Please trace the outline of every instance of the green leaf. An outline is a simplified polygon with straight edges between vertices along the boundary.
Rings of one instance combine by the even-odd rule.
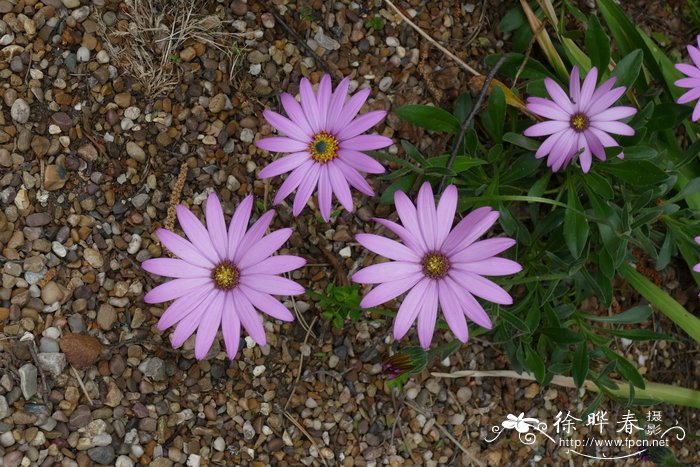
[[[480,159],[476,159],[466,156],[457,156],[454,161],[451,168],[455,173],[462,173],[474,167],[487,164],[487,162]],[[427,167],[440,167],[445,168],[449,160],[450,156],[448,153],[440,156],[434,157],[427,159]]]
[[[665,102],[656,105],[652,116],[648,122],[649,128],[655,130],[661,130],[673,128],[689,118],[691,114],[691,108],[686,106],[679,105],[674,102]]]
[[[612,350],[603,347],[603,350],[610,359],[616,362],[616,371],[634,386],[643,389],[645,388],[645,383],[642,377],[632,363]]]
[[[453,113],[461,125],[468,116],[471,111],[473,106],[470,94],[466,92],[459,95],[455,103]]]
[[[417,126],[431,130],[452,133],[456,133],[459,129],[460,125],[456,117],[446,111],[436,107],[425,105],[415,105],[411,104],[402,106],[396,109],[396,114],[402,119]]]
[[[646,329],[632,329],[628,330],[608,329],[607,332],[618,337],[624,338],[632,340],[675,340],[667,334],[657,332]]]
[[[494,86],[491,91],[488,101],[488,106],[485,113],[482,116],[482,121],[486,130],[494,141],[500,141],[502,137],[505,118],[506,104],[505,95],[499,86]]]
[[[577,347],[573,357],[572,374],[576,387],[580,388],[588,375],[589,363],[589,357],[586,342],[580,342]]]
[[[537,381],[541,384],[544,382],[545,374],[545,366],[544,362],[537,352],[533,351],[529,346],[525,346],[526,356],[525,362],[527,367],[530,372],[534,374]]]
[[[700,320],[689,312],[669,295],[654,284],[628,264],[625,263],[620,266],[620,273],[640,294],[692,337],[696,342],[700,342]]]
[[[407,155],[420,164],[424,166],[427,164],[425,157],[421,153],[414,145],[409,142],[405,140],[401,140],[401,144],[405,151]]]
[[[586,51],[590,57],[593,66],[597,66],[601,73],[607,69],[610,58],[610,42],[601,25],[596,15],[591,15],[589,20],[585,38]]]
[[[569,250],[574,258],[578,259],[582,253],[589,235],[589,228],[587,218],[582,214],[583,209],[577,192],[574,187],[575,183],[569,182],[567,211],[566,209],[564,220],[564,239]]]
[[[595,172],[589,172],[586,176],[582,177],[585,183],[588,187],[599,195],[604,199],[609,200],[614,198],[614,192],[612,186],[608,179]]]
[[[618,161],[612,160],[602,164],[596,164],[596,169],[605,172],[612,174],[633,185],[654,185],[659,184],[667,179],[668,175],[656,165],[648,161],[640,160],[630,160]]]
[[[526,19],[522,11],[518,6],[507,11],[505,15],[502,18],[499,24],[499,30],[502,32],[508,32],[513,31],[517,29],[526,23]]]
[[[617,65],[610,75],[612,77],[617,77],[617,81],[615,82],[615,86],[620,86],[631,87],[638,78],[643,62],[644,56],[641,50],[637,49],[632,51],[616,64]]]
[[[599,316],[587,314],[581,314],[582,317],[588,320],[618,324],[634,324],[642,322],[648,318],[652,311],[651,307],[648,305],[639,305],[621,313],[610,316]]]
[[[569,329],[565,328],[544,328],[540,331],[546,335],[555,342],[562,344],[575,344],[580,342],[584,340],[582,335]]]
[[[380,204],[393,204],[394,200],[394,193],[399,190],[405,192],[409,192],[416,178],[416,174],[412,174],[402,178],[391,184],[382,194],[380,200]]]
[[[504,134],[502,140],[510,143],[516,146],[532,151],[536,151],[540,145],[540,141],[526,137],[519,133],[508,132]]]

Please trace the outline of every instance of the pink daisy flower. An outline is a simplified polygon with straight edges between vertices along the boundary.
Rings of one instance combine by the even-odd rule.
[[[347,211],[354,211],[350,186],[371,197],[375,193],[360,172],[379,174],[384,172],[383,166],[362,151],[381,149],[391,145],[393,141],[385,136],[362,134],[385,118],[386,111],[372,111],[355,118],[370,94],[370,88],[363,88],[347,100],[349,79],[345,77],[333,92],[330,76],[324,75],[315,94],[309,81],[304,77],[300,84],[300,103],[287,93],[282,93],[281,102],[289,118],[269,110],[263,112],[265,119],[284,136],[264,138],[256,142],[257,147],[270,151],[291,153],[271,163],[259,172],[258,177],[264,179],[291,172],[281,186],[274,199],[274,204],[280,203],[295,190],[297,190],[293,205],[293,216],[298,216],[317,187],[318,191],[318,205],[324,221],[329,222],[333,193]]]
[[[146,303],[158,303],[174,300],[160,318],[157,327],[161,332],[177,324],[172,337],[172,345],[178,348],[196,331],[195,356],[199,361],[206,356],[221,326],[228,357],[233,359],[238,351],[241,324],[258,345],[266,345],[266,337],[261,318],[256,312],[256,308],[273,317],[285,321],[294,321],[291,312],[271,295],[297,295],[304,292],[304,288],[296,283],[278,275],[302,267],[306,261],[300,257],[289,255],[270,256],[285,243],[292,233],[292,228],[281,229],[265,235],[274,215],[272,210],[265,213],[248,229],[253,203],[253,196],[246,197],[237,208],[227,231],[221,203],[213,192],[206,202],[206,228],[189,209],[182,205],[177,206],[178,220],[189,241],[164,228],[155,231],[163,245],[180,259],[159,258],[143,261],[142,266],[147,272],[175,279],[151,289],[144,298]]]
[[[467,342],[468,330],[465,316],[479,325],[489,329],[493,326],[490,318],[474,296],[499,304],[512,304],[512,298],[505,290],[482,276],[497,276],[517,273],[523,268],[511,260],[495,256],[514,245],[516,240],[508,238],[493,238],[476,242],[498,219],[499,213],[488,207],[479,208],[470,213],[452,229],[458,200],[457,188],[453,185],[448,186],[436,207],[431,185],[425,181],[419,192],[415,207],[403,191],[395,192],[395,204],[402,226],[385,219],[374,219],[398,236],[402,243],[375,234],[357,234],[356,240],[369,250],[394,261],[371,265],[355,273],[352,278],[355,282],[367,284],[380,284],[363,297],[361,306],[367,308],[387,302],[409,290],[398,310],[394,325],[394,335],[396,339],[402,338],[417,318],[419,340],[424,349],[430,346],[435,326],[439,304],[451,330],[460,341]]]
[[[677,100],[677,104],[685,104],[700,98],[700,50],[692,45],[688,45],[687,49],[693,64],[676,64],[675,67],[687,76],[673,83],[679,87],[690,89]],[[700,99],[695,105],[692,117],[692,121],[697,121],[700,117]],[[700,35],[696,38],[700,47]]]
[[[526,105],[531,112],[551,120],[538,123],[525,130],[524,135],[531,137],[548,136],[536,152],[537,159],[548,156],[547,165],[555,172],[568,166],[578,154],[584,174],[590,171],[593,155],[602,161],[606,160],[605,148],[619,145],[608,133],[629,136],[634,135],[634,128],[618,120],[633,116],[637,109],[627,106],[610,107],[625,93],[626,87],[613,88],[616,78],[612,77],[596,88],[598,73],[596,67],[592,68],[581,85],[578,68],[574,67],[570,78],[569,95],[552,79],[544,78],[545,86],[552,100],[536,97],[528,98]],[[622,152],[618,157],[623,158]]]

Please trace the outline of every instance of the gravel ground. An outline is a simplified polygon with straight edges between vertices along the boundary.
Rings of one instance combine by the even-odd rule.
[[[248,341],[235,361],[228,361],[218,341],[205,361],[194,360],[192,339],[178,351],[154,327],[164,307],[146,305],[141,297],[157,282],[138,267],[141,261],[164,254],[153,232],[167,223],[172,194],[199,214],[209,189],[220,194],[227,217],[245,194],[255,193],[262,213],[280,181],[257,181],[254,174],[273,157],[251,144],[272,131],[260,116],[264,107],[278,108],[277,96],[283,89],[295,95],[301,75],[317,82],[324,72],[353,78],[351,89],[368,85],[374,88],[366,109],[393,109],[407,102],[448,104],[462,91],[469,76],[397,19],[380,1],[200,1],[187,17],[187,2],[131,1],[92,0],[0,0],[0,263],[0,466],[149,465],[475,465],[474,457],[486,465],[580,465],[581,460],[543,440],[526,447],[509,433],[493,445],[484,441],[509,413],[524,413],[550,422],[559,410],[580,414],[593,397],[570,390],[505,379],[439,379],[425,371],[397,395],[386,389],[380,362],[392,346],[384,320],[363,321],[344,330],[333,329],[308,297],[287,303],[301,319],[291,324],[267,320],[268,346],[260,348]],[[391,210],[372,199],[356,198],[357,209],[323,224],[314,206],[294,220],[287,205],[280,206],[274,228],[294,226],[288,250],[309,260],[309,265],[292,276],[317,291],[373,260],[353,240],[354,233],[376,229],[370,218],[388,216]],[[410,1],[401,3],[417,24],[471,65],[482,70],[481,57],[502,50],[509,37],[499,36],[496,26],[507,2]],[[684,342],[624,348],[654,380],[698,388],[697,351]],[[498,345],[477,338],[434,370],[507,369],[509,364]],[[663,405],[665,421],[675,420],[697,436],[673,449],[685,463],[697,460],[698,413]],[[445,145],[390,115],[377,130],[386,136],[417,141],[436,151]],[[332,265],[321,249],[331,249],[340,262]],[[369,181],[380,193],[384,182],[373,176]],[[607,401],[603,406],[615,414],[623,408]],[[662,319],[656,328],[674,330]],[[636,303],[634,295],[618,297]]]

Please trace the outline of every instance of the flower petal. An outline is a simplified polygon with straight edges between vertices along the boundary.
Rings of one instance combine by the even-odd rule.
[[[278,190],[273,201],[274,205],[280,204],[285,198],[295,190],[304,179],[308,171],[317,164],[311,159],[308,160],[292,171],[287,177]]]
[[[351,167],[361,172],[376,174],[380,174],[385,172],[385,168],[375,159],[361,152],[349,149],[338,149],[338,160],[340,160]]]
[[[634,135],[635,131],[633,128],[626,124],[618,121],[592,121],[591,126],[607,133],[617,134],[619,135],[630,136]]]
[[[289,154],[274,161],[265,167],[258,173],[257,178],[262,179],[270,178],[294,170],[305,162],[311,160],[311,154],[307,151],[303,151]]]
[[[536,152],[534,156],[538,159],[546,156],[551,153],[551,152],[556,145],[560,138],[566,133],[572,131],[567,129],[557,133],[555,133],[545,139]]]
[[[207,314],[207,310],[211,302],[218,292],[213,289],[198,306],[184,319],[179,321],[171,337],[171,343],[174,348],[178,348],[195,332],[202,320]]]
[[[232,217],[229,227],[227,236],[228,240],[227,245],[227,258],[234,258],[237,249],[247,230],[254,200],[252,195],[248,195],[239,205],[236,209]]]
[[[316,98],[318,110],[318,114],[319,128],[322,129],[327,127],[327,116],[332,95],[332,84],[330,75],[324,74],[320,81],[317,92]]]
[[[423,256],[428,250],[422,244],[422,240],[420,241],[410,232],[405,228],[396,223],[386,219],[374,218],[373,220],[386,228],[398,236],[408,248],[416,252],[418,256]]]
[[[157,324],[157,329],[162,332],[181,321],[187,318],[189,315],[197,310],[208,296],[216,292],[215,290],[207,289],[203,289],[190,294],[185,295],[173,301],[163,313],[160,318]]]
[[[282,246],[289,238],[294,231],[290,228],[284,228],[272,232],[250,246],[247,250],[242,252],[236,264],[241,271],[246,271],[253,266],[268,258]]]
[[[615,104],[626,91],[626,87],[619,87],[612,89],[612,85],[614,84],[615,78],[611,78],[601,85],[596,91],[584,110],[586,114],[593,116]]]
[[[299,186],[293,203],[293,214],[296,218],[307,204],[317,185],[318,179],[320,172],[320,164],[315,163],[308,170],[305,177]]]
[[[518,263],[509,259],[496,257],[492,257],[475,262],[463,263],[457,263],[453,264],[453,267],[459,270],[470,272],[484,276],[500,276],[514,274],[522,271],[522,266]]]
[[[579,109],[586,107],[588,102],[590,102],[596,88],[597,81],[598,75],[598,71],[597,67],[592,67],[584,80],[581,90],[580,100],[580,104]]]
[[[306,260],[302,257],[291,255],[276,255],[267,258],[242,270],[241,274],[280,274],[292,271],[301,268],[306,264]]]
[[[329,121],[330,126],[329,126],[331,133],[336,134],[348,125],[348,123],[352,121],[365,103],[371,92],[371,88],[364,88],[359,90],[344,103],[342,108],[333,121]]]
[[[678,104],[685,104],[700,98],[700,86],[698,86],[698,87],[691,89],[682,95],[681,95],[677,101]]]
[[[235,289],[231,292],[234,308],[242,325],[246,331],[253,339],[257,344],[262,346],[266,345],[266,337],[265,332],[261,318],[251,303],[241,291]]]
[[[421,248],[420,251],[427,252],[429,249],[423,238],[419,224],[416,209],[415,207],[406,194],[402,190],[397,190],[394,195],[394,201],[396,209],[402,224],[407,231],[412,234],[412,235],[419,244]]]
[[[329,164],[325,164],[321,166],[319,175],[317,197],[318,195],[318,204],[321,215],[325,222],[329,222],[332,208],[332,192],[331,183],[329,177]]]
[[[309,122],[314,134],[320,132],[323,128],[321,129],[320,114],[315,95],[310,81],[304,77],[300,83],[300,103],[307,121]]]
[[[508,305],[513,303],[512,297],[501,287],[493,282],[478,275],[469,272],[461,271],[455,268],[451,268],[448,274],[453,280],[461,285],[471,293],[479,297],[497,304]]]
[[[381,135],[371,134],[372,135],[364,134],[340,142],[339,149],[347,149],[359,151],[364,151],[381,149],[392,145],[393,141],[389,138]]]
[[[273,152],[298,152],[308,150],[308,143],[285,137],[269,137],[267,138],[261,139],[256,142],[256,146],[262,149]]]
[[[352,212],[354,208],[352,196],[348,182],[337,166],[330,166],[328,169],[329,180],[333,191],[336,197],[348,212]]]
[[[334,132],[336,126],[335,123],[343,108],[347,97],[350,81],[350,77],[345,77],[338,85],[333,92],[329,106],[326,121],[326,125],[330,132]]]
[[[212,279],[208,277],[206,278],[199,278],[175,279],[164,283],[150,290],[144,297],[144,301],[149,304],[165,302],[170,300],[174,300],[200,288],[207,288],[212,287]]]
[[[273,111],[267,109],[263,111],[263,116],[267,122],[284,135],[288,137],[302,142],[309,143],[313,135],[307,132],[294,122],[287,118]]]
[[[407,294],[399,308],[396,316],[394,322],[393,330],[394,338],[398,340],[404,337],[417,317],[422,307],[423,300],[431,280],[429,279],[423,279],[416,284]]]
[[[240,343],[240,321],[233,304],[233,295],[226,292],[222,316],[222,332],[224,339],[227,354],[230,359],[234,359],[238,351]]]
[[[570,79],[569,88],[569,93],[572,101],[577,108],[580,108],[581,100],[581,86],[578,66],[574,66],[572,70]]]
[[[530,137],[535,137],[544,136],[559,132],[566,129],[570,128],[570,123],[567,121],[551,120],[534,124],[528,128],[523,132],[524,135]]]
[[[459,298],[464,314],[472,321],[478,325],[487,329],[492,329],[493,325],[489,316],[479,302],[475,299],[473,295],[462,286],[458,284],[448,276],[443,280],[448,284],[455,296]]]
[[[300,285],[293,281],[279,276],[268,274],[248,274],[241,277],[240,283],[259,292],[277,295],[298,295],[304,293],[304,288]]]
[[[373,307],[391,300],[405,292],[412,287],[422,279],[424,278],[423,274],[416,274],[405,278],[383,283],[375,287],[368,293],[364,296],[360,304],[361,308],[368,308]]]
[[[619,106],[617,107],[613,107],[592,116],[590,120],[593,122],[618,120],[630,117],[638,112],[634,107],[624,106]]]
[[[166,277],[175,278],[205,278],[211,276],[211,270],[199,267],[179,259],[167,258],[154,258],[146,260],[141,263],[141,267],[146,271],[155,274]]]
[[[444,253],[449,256],[456,252],[461,250],[470,245],[492,227],[501,214],[497,211],[493,211],[490,207],[481,207],[473,211],[460,221],[450,233],[443,244],[442,248]]]
[[[423,238],[429,250],[434,250],[438,247],[437,240],[437,215],[434,197],[432,187],[429,182],[424,182],[419,191],[416,204],[416,209],[418,221]]]
[[[342,128],[340,130],[336,135],[339,140],[346,140],[352,138],[361,134],[373,127],[383,120],[388,112],[381,110],[377,111],[370,111],[358,117]]]
[[[418,328],[419,342],[424,349],[428,349],[431,343],[436,323],[437,317],[438,300],[437,281],[429,281],[428,288],[425,293],[421,311],[418,316]]]
[[[233,256],[233,260],[234,264],[238,264],[242,256],[261,239],[270,225],[275,214],[275,211],[269,210],[260,217],[243,236],[236,249]]]
[[[262,293],[245,286],[240,286],[240,290],[254,307],[274,318],[289,322],[294,321],[294,315],[278,300],[266,293]]]
[[[282,93],[280,99],[285,111],[290,118],[290,120],[300,127],[304,134],[311,138],[313,137],[314,133],[298,101],[294,97],[287,93]]]
[[[468,328],[462,306],[457,297],[453,294],[452,290],[444,280],[437,281],[439,301],[443,314],[448,325],[457,339],[463,342],[467,342],[468,338]]]
[[[356,272],[352,276],[352,281],[365,284],[376,284],[386,282],[388,277],[392,280],[399,280],[420,273],[422,269],[421,263],[398,261],[390,261],[392,262],[377,263],[366,267]]]
[[[214,263],[209,260],[188,241],[172,232],[161,228],[156,230],[156,235],[164,246],[175,255],[187,262],[196,266],[210,269],[214,267]]]
[[[207,199],[206,208],[206,219],[209,236],[214,247],[219,256],[220,261],[227,258],[228,240],[227,229],[225,223],[223,210],[217,195],[212,192]]]
[[[549,94],[557,105],[562,108],[563,111],[570,115],[574,113],[574,108],[569,98],[559,84],[550,78],[545,78],[544,81],[545,86]]]
[[[206,357],[212,345],[221,324],[225,293],[217,292],[208,307],[206,313],[206,319],[202,319],[198,327],[195,342],[195,359],[200,360]]]
[[[366,248],[375,253],[384,257],[398,261],[419,262],[420,258],[416,253],[404,245],[388,238],[373,234],[360,233],[355,236],[357,241]]]
[[[562,108],[552,101],[538,97],[528,97],[526,105],[527,109],[534,113],[543,117],[555,120],[568,121],[571,115],[565,112]]]
[[[442,194],[437,207],[436,230],[436,247],[441,247],[448,235],[453,225],[458,199],[458,193],[457,188],[453,185],[449,185]]]
[[[209,232],[195,215],[188,208],[180,204],[176,206],[176,211],[179,224],[193,246],[202,255],[215,265],[219,260],[218,254],[211,241]]]
[[[674,67],[686,75],[690,77],[696,78],[700,78],[700,68],[687,64],[682,63],[680,64],[676,64]],[[673,84],[675,84],[678,86],[677,82]]]
[[[339,158],[330,163],[337,166],[342,171],[343,175],[350,185],[362,193],[369,196],[374,196],[374,191],[372,188],[362,175],[355,169],[351,167]]]
[[[472,263],[481,261],[497,255],[511,247],[516,243],[515,239],[499,237],[497,238],[491,238],[475,242],[463,249],[455,251],[449,258],[451,263]]]

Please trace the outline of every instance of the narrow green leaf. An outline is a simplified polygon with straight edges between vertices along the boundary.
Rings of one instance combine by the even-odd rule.
[[[405,140],[401,140],[401,145],[405,151],[407,155],[420,164],[424,166],[427,164],[425,157],[421,153],[415,146],[408,141]]]
[[[630,52],[621,60],[617,64],[610,76],[618,78],[614,85],[619,86],[631,87],[634,84],[638,77],[643,63],[644,56],[641,50],[637,49]]]
[[[636,185],[652,185],[659,184],[670,177],[656,165],[648,161],[638,160],[613,161],[602,164],[596,164],[596,169],[605,172],[612,174],[629,183]]]
[[[534,351],[528,346],[525,347],[526,353],[526,357],[525,362],[527,367],[530,372],[534,374],[537,381],[541,384],[543,383],[545,376],[545,366],[544,362],[537,352]]]
[[[380,198],[380,204],[393,204],[394,200],[394,196],[395,192],[399,190],[405,192],[409,192],[416,178],[416,174],[412,174],[402,178],[391,184],[382,194]]]
[[[632,340],[673,340],[673,338],[667,334],[657,332],[646,329],[633,329],[625,330],[613,329],[609,329],[605,331],[615,336]]]
[[[581,341],[578,345],[574,354],[572,369],[572,376],[577,387],[581,387],[588,374],[589,364],[589,357],[586,343]]]
[[[624,263],[620,268],[621,275],[646,299],[680,327],[697,342],[700,342],[700,320],[689,312],[669,295],[654,284],[628,264]]]
[[[418,105],[410,104],[399,107],[395,113],[402,119],[417,126],[431,130],[452,133],[456,133],[459,129],[460,125],[456,117],[444,110],[436,107],[425,105]]]
[[[581,314],[582,317],[588,320],[618,324],[634,324],[642,322],[648,318],[652,311],[651,307],[648,305],[639,305],[621,313],[610,316],[601,316],[586,314]]]
[[[583,210],[579,197],[574,187],[575,183],[570,181],[568,189],[568,204],[564,219],[564,239],[569,250],[574,258],[578,259],[582,253],[589,235],[589,229],[588,222],[585,216],[580,214]]]
[[[598,67],[599,71],[603,72],[607,69],[610,58],[610,42],[601,25],[596,15],[591,15],[589,20],[585,38],[586,51],[590,57],[593,66]]]
[[[503,141],[508,142],[516,146],[532,151],[536,151],[540,145],[540,141],[526,137],[519,133],[508,132],[503,135]]]

